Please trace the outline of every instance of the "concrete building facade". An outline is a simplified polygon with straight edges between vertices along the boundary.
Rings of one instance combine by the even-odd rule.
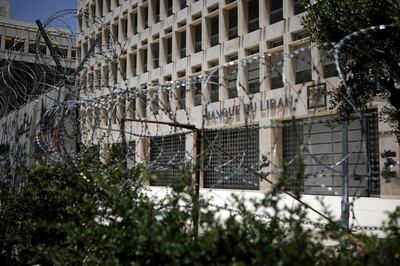
[[[80,0],[78,7],[81,16],[78,22],[80,32],[77,45],[77,57],[83,60],[98,36],[102,45],[96,45],[96,53],[104,55],[113,49],[113,60],[94,56],[81,76],[81,99],[95,102],[99,99],[111,101],[108,106],[93,104],[84,108],[84,122],[90,129],[84,142],[101,146],[101,150],[109,149],[122,140],[119,132],[121,117],[127,118],[124,122],[125,138],[133,144],[132,160],[152,165],[153,160],[165,165],[190,161],[198,155],[196,148],[196,133],[166,125],[129,121],[129,119],[190,124],[202,129],[208,150],[201,151],[210,159],[204,161],[200,177],[200,185],[204,194],[212,190],[222,194],[237,191],[265,191],[271,185],[253,172],[266,174],[275,181],[289,162],[288,169],[294,171],[295,161],[301,158],[305,165],[305,179],[294,181],[292,185],[300,185],[307,200],[316,203],[315,195],[324,195],[326,201],[336,206],[340,202],[341,186],[341,162],[344,147],[341,125],[330,126],[325,123],[334,119],[334,112],[328,108],[327,92],[337,87],[339,83],[334,62],[327,53],[311,44],[309,34],[301,25],[301,18],[305,11],[295,0],[186,0]],[[397,181],[385,182],[380,174],[384,167],[383,152],[390,150],[394,159],[399,160],[399,146],[387,125],[378,120],[377,114],[386,103],[377,98],[371,105],[371,110],[363,115],[364,119],[351,121],[346,132],[349,155],[350,195],[363,198],[360,216],[366,215],[371,210],[380,213],[397,205],[400,194],[400,186]],[[177,173],[165,166],[164,173],[171,180]],[[168,183],[150,181],[150,188],[155,189]],[[304,157],[299,157],[299,147],[305,147]],[[229,156],[220,150],[210,148],[221,147]],[[398,174],[399,170],[396,165],[392,170]],[[93,27],[94,21],[101,26]]]

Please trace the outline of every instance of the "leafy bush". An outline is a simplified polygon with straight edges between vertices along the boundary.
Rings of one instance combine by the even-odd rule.
[[[280,200],[279,193],[284,183],[280,183],[259,200],[253,200],[250,205],[238,197],[233,206],[223,206],[222,210],[229,213],[226,219],[219,218],[221,210],[208,204],[205,199],[196,197],[191,171],[183,170],[172,190],[164,199],[154,200],[147,195],[146,190],[141,184],[148,174],[142,167],[129,171],[114,166],[106,167],[99,165],[95,169],[75,162],[74,167],[68,164],[39,165],[18,187],[2,184],[0,197],[0,254],[3,265],[47,264],[78,265],[202,265],[206,264],[221,265],[400,265],[398,244],[400,239],[398,225],[400,209],[393,213],[390,221],[387,225],[387,237],[383,239],[364,235],[352,236],[356,240],[353,248],[341,250],[323,245],[324,240],[339,240],[338,227],[335,222],[321,228],[307,228],[306,210],[301,204],[292,208],[278,207]]]

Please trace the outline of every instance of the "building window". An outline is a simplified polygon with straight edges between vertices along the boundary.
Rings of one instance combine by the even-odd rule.
[[[299,51],[298,55],[294,57],[295,80],[296,85],[297,84],[301,84],[306,82],[311,81],[312,77],[311,58],[310,49],[307,49]]]
[[[183,84],[182,86],[177,87],[177,93],[179,109],[185,109],[186,107],[186,88]]]
[[[259,189],[259,177],[254,175],[247,167],[251,167],[254,171],[258,171],[259,155],[259,131],[258,127],[252,127],[248,128],[245,127],[241,128],[228,129],[213,131],[206,131],[205,135],[206,139],[210,140],[209,150],[205,151],[208,155],[204,162],[204,186],[207,188],[245,189],[250,189],[255,190]],[[233,158],[227,154],[234,156],[238,160],[233,160]]]
[[[228,11],[228,40],[230,40],[236,38],[238,35],[238,20],[237,11],[237,7],[234,8],[229,10]]]
[[[145,49],[142,49],[142,72],[144,73],[148,71],[148,59],[147,48],[143,48]]]
[[[130,16],[131,23],[132,33],[134,35],[138,33],[137,26],[137,13],[135,12],[136,13],[131,13]]]
[[[148,6],[145,6],[141,8],[142,13],[142,17],[143,27],[144,29],[148,28]]]
[[[249,0],[248,3],[248,32],[251,32],[256,30],[259,29],[259,9],[258,0]]]
[[[295,41],[303,39],[310,37],[310,32],[308,31],[303,31],[301,32],[300,32],[293,34],[293,41]]]
[[[260,70],[259,61],[257,60],[256,62],[252,62],[247,64],[247,69],[248,87],[248,91],[250,94],[254,94],[260,92]]]
[[[280,39],[268,42],[268,49],[276,48],[282,46],[283,44],[283,40],[282,38]]]
[[[160,1],[158,0],[153,0],[152,3],[153,12],[154,16],[155,23],[158,23],[160,20]]]
[[[210,78],[209,77],[208,83],[210,102],[218,102],[219,100],[219,80],[218,71],[214,72],[213,73]]]
[[[129,58],[131,71],[132,76],[136,76],[137,74],[137,64],[136,59],[137,61],[136,54],[137,53],[131,53],[133,54],[129,54]]]
[[[170,90],[165,90],[163,91],[162,92],[162,104],[161,102],[162,107],[162,111],[166,112],[170,112],[171,110],[170,92]]]
[[[226,69],[226,76],[228,92],[228,98],[230,99],[238,97],[237,78],[238,73],[238,69],[237,62],[233,63],[235,64],[229,64],[229,65]],[[232,56],[228,57],[228,62],[232,62],[236,60],[237,60],[237,55]]]
[[[129,118],[131,119],[135,119],[136,115],[136,98],[134,97],[132,97],[128,99],[128,108],[127,113]]]
[[[127,78],[126,71],[127,67],[126,69],[127,61],[126,55],[125,53],[125,57],[121,57],[119,61],[120,61],[119,70],[121,76],[123,80],[126,80]]]
[[[268,69],[270,77],[270,85],[272,90],[284,87],[283,76],[282,78],[283,68],[283,54],[281,53],[276,53],[274,54],[273,54],[269,57],[267,57],[268,63],[267,61],[268,67]]]
[[[338,164],[342,159],[342,125],[333,127],[325,122],[316,122],[318,121],[333,119],[333,117],[320,117],[305,121],[297,120],[284,123],[283,134],[283,158],[287,165],[288,172],[293,176],[288,188],[292,190],[296,189],[306,194],[337,195],[341,195],[342,164]],[[351,153],[348,158],[349,174],[349,196],[367,196],[379,194],[379,147],[378,118],[376,113],[370,113],[360,124],[360,120],[352,120],[348,126],[348,149]],[[304,144],[304,173],[299,173],[298,166],[299,160],[301,160],[300,149]],[[298,179],[295,175],[297,172],[302,179]],[[304,122],[304,125],[299,125],[299,122]],[[363,138],[363,129],[365,129]]]
[[[111,0],[106,0],[107,13],[111,12]]]
[[[98,13],[100,16],[101,17],[105,16],[104,15],[103,10],[103,0],[97,0],[97,3]]]
[[[153,68],[158,68],[159,66],[159,43],[153,43],[151,46],[152,55],[153,59]]]
[[[282,20],[283,20],[283,4],[282,0],[269,0],[270,14],[269,19],[270,17],[270,24],[273,24]]]
[[[332,51],[323,50],[323,70],[324,78],[326,78],[338,76],[338,72],[337,71],[336,66],[332,52]]]
[[[179,5],[180,9],[183,9],[187,7],[186,0],[179,0]]]
[[[159,110],[159,96],[158,91],[154,90],[151,90],[149,94],[150,105],[151,111],[153,115],[157,115]]]
[[[118,77],[118,63],[116,62],[111,62],[111,72],[112,80],[112,84],[116,84],[118,80],[117,81]]]
[[[121,21],[121,27],[123,28],[121,28],[123,36],[123,38],[127,38],[128,34],[128,21],[127,16],[126,18],[122,18]]]
[[[168,37],[170,38],[166,38],[164,42],[165,42],[165,47],[166,59],[166,63],[168,64],[172,62],[172,37]]]
[[[305,7],[301,4],[300,4],[299,0],[293,0],[293,4],[294,14],[295,15],[302,13],[306,11]]]
[[[180,58],[182,58],[186,57],[186,31],[183,31],[179,33],[179,46],[180,44],[179,50]]]
[[[143,88],[142,86],[142,91],[139,97],[139,103],[141,108],[142,116],[143,118],[147,117],[147,96],[146,94],[147,88],[145,85]]]
[[[194,105],[197,106],[201,105],[202,103],[202,83],[200,81],[196,81],[196,82],[197,83],[193,84],[194,92]]]
[[[193,27],[193,40],[194,52],[196,53],[201,51],[202,41],[202,33],[201,24],[199,24],[194,26]]]
[[[167,17],[171,16],[173,13],[173,5],[172,0],[167,0],[165,1],[166,7],[166,11]]]
[[[112,32],[113,38],[116,42],[118,40],[119,36],[119,27],[118,23],[114,23],[116,24],[112,24]]]
[[[102,75],[103,79],[103,87],[108,87],[109,85],[109,68],[108,66],[104,66],[103,69],[103,77]]]
[[[219,17],[217,16],[210,18],[210,46],[212,47],[219,44]]]
[[[150,185],[155,186],[164,186],[171,185],[172,182],[178,178],[180,173],[180,169],[179,165],[182,165],[184,161],[185,163],[186,145],[185,143],[186,137],[184,134],[174,135],[158,137],[154,137],[150,139],[150,159],[151,163],[149,167],[151,169],[152,165],[156,169],[157,177],[150,180]]]

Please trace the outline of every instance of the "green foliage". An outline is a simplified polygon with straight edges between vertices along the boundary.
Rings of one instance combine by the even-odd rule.
[[[307,14],[303,19],[302,23],[311,33],[312,40],[326,48],[332,48],[324,43],[337,43],[348,35],[355,32],[359,33],[346,41],[340,50],[339,64],[348,87],[344,86],[343,79],[339,88],[331,93],[331,107],[337,109],[343,118],[348,118],[354,111],[352,104],[359,110],[366,110],[372,99],[378,96],[385,98],[389,102],[384,113],[385,119],[394,129],[400,142],[400,91],[398,87],[400,75],[400,67],[398,63],[400,58],[400,47],[398,43],[400,36],[400,0],[326,0],[322,1],[315,1],[316,3],[309,6]],[[374,26],[378,27],[374,30],[363,32],[358,31]],[[311,1],[303,0],[301,1],[305,6]],[[381,29],[378,29],[380,25],[392,25]]]
[[[283,179],[259,200],[246,201],[239,197],[235,198],[232,205],[219,207],[212,206],[203,198],[197,195],[192,179],[194,173],[184,169],[179,179],[172,186],[172,190],[163,198],[156,200],[146,195],[146,189],[141,185],[149,173],[142,167],[128,171],[114,166],[93,168],[93,161],[88,168],[84,157],[73,166],[61,163],[40,165],[17,187],[2,183],[0,197],[0,261],[5,265],[23,265],[27,264],[54,265],[207,265],[397,265],[400,261],[397,243],[400,239],[398,226],[400,207],[387,225],[387,237],[383,239],[357,235],[357,248],[339,252],[334,248],[323,246],[323,240],[339,240],[338,225],[333,222],[322,228],[307,227],[307,210],[300,204],[283,208],[280,193],[285,184]],[[225,219],[220,217],[225,213]]]

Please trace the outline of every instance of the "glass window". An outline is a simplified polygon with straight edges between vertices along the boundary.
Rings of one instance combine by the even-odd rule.
[[[270,83],[271,89],[276,89],[284,87],[283,76],[282,78],[283,68],[283,54],[281,53],[275,53],[270,56],[268,62],[268,67],[270,78]]]
[[[248,86],[248,90],[250,94],[252,94],[260,92],[260,80],[259,82],[260,75],[260,71],[259,62],[257,61],[255,62],[254,62],[247,64],[247,70]]]
[[[251,32],[256,30],[259,29],[259,11],[258,0],[252,0],[248,1],[248,32]]]
[[[211,17],[210,29],[211,27],[210,45],[212,47],[218,44],[219,44],[219,18],[220,17],[216,16],[212,18]]]
[[[229,19],[228,26],[228,40],[230,40],[236,38],[238,35],[238,20],[237,13],[237,9],[236,7],[234,8],[229,10],[228,13],[228,21]]]
[[[296,85],[297,84],[299,84],[311,81],[312,77],[311,58],[310,50],[308,49],[303,50],[305,51],[300,51],[299,54],[294,57],[295,78]]]
[[[180,51],[180,58],[182,58],[186,57],[186,31],[182,31],[182,33],[181,31],[179,35]]]
[[[194,52],[196,53],[201,51],[202,41],[202,33],[201,24],[197,24],[199,25],[194,26]]]
[[[269,1],[270,9],[270,24],[273,24],[282,20],[283,20],[283,4],[282,0],[271,0]]]
[[[333,76],[338,76],[338,72],[337,71],[336,66],[332,52],[332,51],[323,50],[323,64],[324,78],[335,77]]]

